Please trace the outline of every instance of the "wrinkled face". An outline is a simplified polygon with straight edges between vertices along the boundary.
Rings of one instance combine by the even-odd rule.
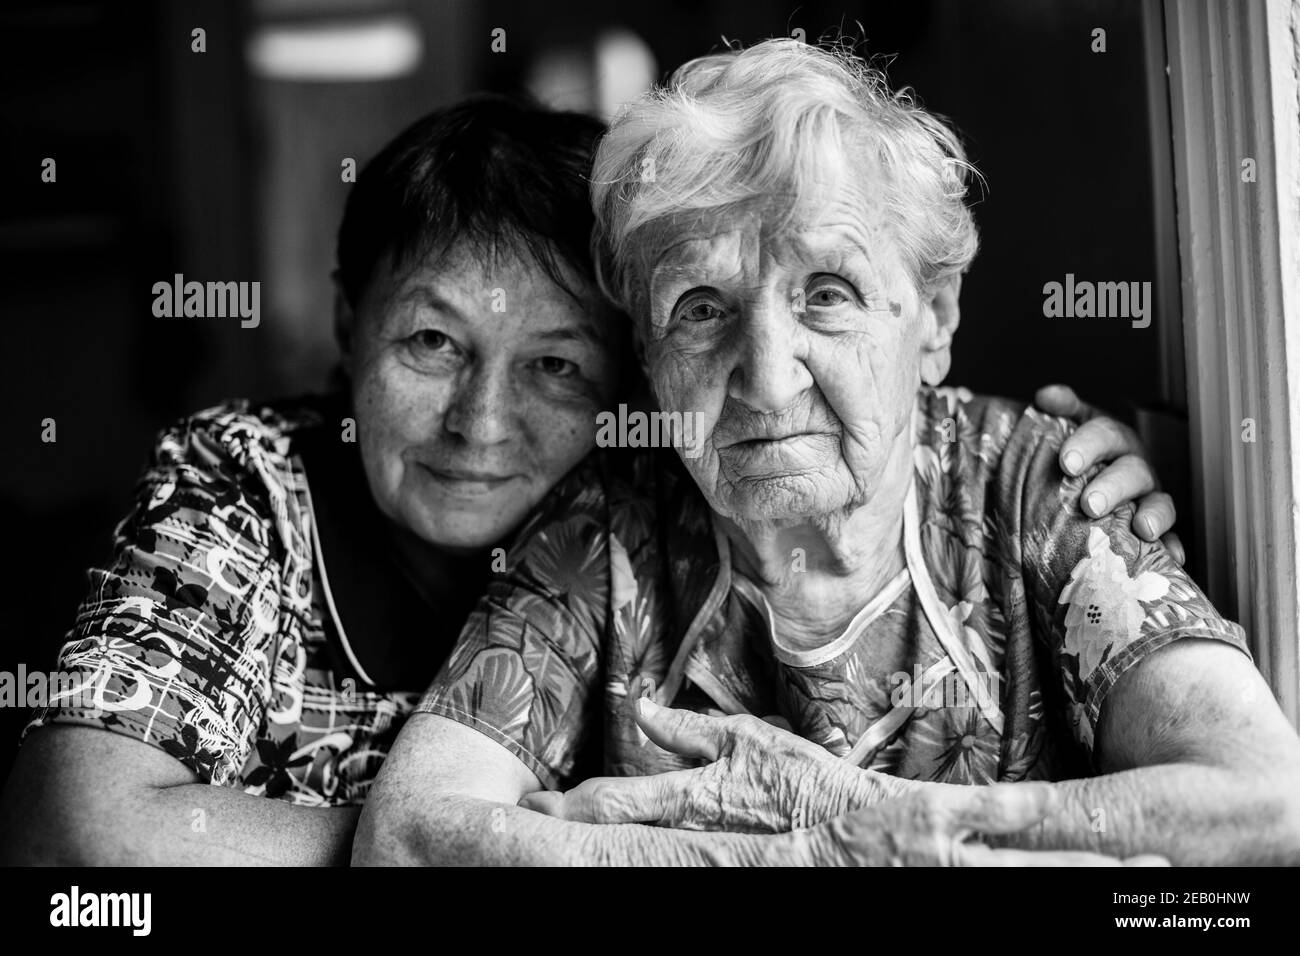
[[[445,256],[394,274],[381,262],[353,317],[346,361],[350,373],[360,449],[370,488],[381,512],[428,543],[449,550],[483,548],[501,540],[515,528],[547,491],[594,447],[596,409],[608,404],[615,375],[604,338],[609,320],[591,288],[581,304],[552,282],[537,264],[507,255],[494,263],[455,248]],[[574,275],[573,288],[584,287]]]
[[[716,512],[743,522],[793,522],[852,510],[871,498],[897,442],[910,442],[909,424],[920,377],[921,356],[934,327],[932,309],[917,293],[888,233],[866,198],[839,193],[797,210],[792,222],[768,199],[669,222],[664,240],[642,259],[645,294],[638,303],[637,322],[647,374],[660,404],[667,410],[699,413],[699,429],[706,434],[702,456],[683,460]]]

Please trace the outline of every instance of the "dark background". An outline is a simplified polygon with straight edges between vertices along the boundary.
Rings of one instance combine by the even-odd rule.
[[[472,90],[540,89],[559,105],[595,107],[601,98],[596,65],[612,30],[653,56],[653,78],[727,40],[749,42],[802,29],[810,41],[834,29],[866,39],[865,51],[889,58],[893,84],[914,86],[925,105],[955,120],[989,186],[975,207],[984,247],[963,288],[963,322],[950,383],[1027,400],[1039,385],[1067,381],[1086,398],[1140,424],[1152,441],[1162,477],[1180,499],[1180,529],[1186,542],[1196,518],[1187,505],[1186,412],[1160,0],[929,0],[791,3],[774,0],[633,0],[619,4],[514,0],[136,0],[6,0],[0,16],[1,276],[4,358],[0,405],[6,443],[0,497],[8,528],[3,572],[9,598],[0,645],[0,670],[50,669],[84,587],[86,566],[104,560],[155,431],[173,419],[229,396],[268,397],[323,389],[333,361],[330,309],[334,235],[348,186],[339,180],[343,157],[362,163],[409,121]],[[303,82],[255,65],[248,50],[267,30],[399,22],[423,47],[419,61],[402,77]],[[1145,331],[1121,319],[1046,319],[1041,287],[1067,274],[1098,281],[1153,281],[1157,315]],[[196,280],[260,280],[261,327],[244,330],[237,319],[154,319],[151,286],[180,272]],[[25,714],[0,709],[0,782],[8,771]],[[43,158],[57,161],[57,183],[40,182]],[[506,53],[491,52],[491,31],[506,29]],[[40,441],[45,418],[57,421],[57,443]],[[206,30],[206,53],[191,52],[193,28]],[[1106,53],[1091,52],[1093,29],[1106,30]]]

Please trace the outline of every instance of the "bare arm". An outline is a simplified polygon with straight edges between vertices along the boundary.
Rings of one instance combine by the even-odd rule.
[[[1055,802],[1054,790],[1045,785],[932,789],[851,812],[819,826],[771,835],[693,832],[637,825],[594,825],[553,818],[514,805],[520,796],[538,790],[539,782],[526,766],[496,742],[468,727],[442,717],[417,712],[410,718],[390,753],[364,809],[354,845],[354,864],[554,865],[561,864],[681,866],[688,865],[1118,865],[1120,861],[1094,854],[997,849],[964,841],[969,833],[1010,833],[1041,821]],[[1138,865],[1163,862],[1143,857],[1126,862]]]
[[[1104,776],[1059,783],[1060,808],[1039,826],[1008,838],[1007,842],[1024,847],[1051,846],[1125,855],[1136,852],[1158,853],[1181,865],[1300,864],[1300,741],[1281,712],[1260,674],[1243,654],[1216,642],[1186,638],[1160,649],[1123,676],[1106,698],[1098,731],[1098,754]]]
[[[1152,853],[1178,864],[1295,864],[1300,862],[1300,741],[1281,713],[1259,673],[1241,652],[1213,640],[1183,639],[1158,650],[1119,679],[1103,705],[1097,753],[1105,775],[1054,784],[1059,800],[1040,825],[997,838],[996,845],[1035,850],[1084,851],[1122,858]],[[711,760],[704,768],[645,777],[590,779],[564,794],[540,793],[525,798],[525,805],[557,817],[603,823],[643,822],[705,830],[782,831],[800,822],[810,826],[851,811],[903,797],[965,789],[944,784],[901,780],[848,766],[802,738],[752,718],[711,718],[683,711],[655,708],[638,718],[647,735],[669,750]]]
[[[174,758],[148,744],[97,728],[53,724],[34,731],[21,750],[0,803],[0,863],[8,865],[347,865],[359,808],[308,808],[199,782],[195,774]]]
[[[766,838],[729,834],[686,833],[645,826],[595,826],[553,819],[515,806],[523,795],[541,788],[536,776],[507,750],[473,729],[441,716],[413,713],[395,743],[368,798],[354,845],[353,864],[516,865],[608,865],[631,864],[662,866],[796,864],[808,855],[809,843],[801,834]]]
[[[1102,775],[1057,783],[1058,808],[1036,827],[997,838],[998,845],[1035,849],[1081,850],[1121,857],[1155,853],[1178,865],[1300,865],[1300,739],[1286,720],[1259,672],[1244,655],[1225,643],[1187,638],[1162,647],[1125,674],[1107,696],[1098,728],[1097,756]],[[894,780],[859,770],[827,789],[828,810],[857,808],[917,788],[943,785]]]

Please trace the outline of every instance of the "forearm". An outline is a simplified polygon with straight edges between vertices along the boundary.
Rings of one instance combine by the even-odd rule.
[[[354,865],[474,865],[729,866],[800,865],[834,862],[829,851],[823,851],[821,834],[796,833],[767,836],[686,831],[638,825],[593,825],[559,820],[521,808],[456,794],[430,794],[414,799],[398,799],[391,791],[366,806],[354,844]]]
[[[1029,849],[1047,848],[1088,850],[1120,857],[1157,853],[1176,865],[1295,865],[1300,863],[1300,828],[1294,788],[1273,776],[1183,763],[1145,767],[1096,777],[1058,783],[1059,808],[1033,829],[1002,839],[1001,844]]]
[[[1122,858],[1158,853],[1177,865],[1300,865],[1300,817],[1288,788],[1268,776],[1191,764],[1169,764],[1056,783],[1059,807],[1040,824],[1023,832],[990,840],[994,845],[1036,850],[1081,850]],[[809,818],[812,824],[919,789],[948,785],[903,779],[865,771],[842,775],[825,792],[825,800]]]
[[[188,784],[165,788],[141,788],[113,796],[111,814],[90,813],[78,808],[49,813],[35,821],[18,818],[12,805],[5,810],[3,864],[110,865],[347,865],[360,808],[309,808],[206,784]]]
[[[157,864],[179,863],[214,865],[348,866],[361,807],[305,807],[232,789],[194,783],[158,792],[155,799],[159,814],[152,820],[166,819],[168,829],[152,842],[154,859]]]

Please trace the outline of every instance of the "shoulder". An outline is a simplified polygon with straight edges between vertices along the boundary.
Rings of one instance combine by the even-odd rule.
[[[658,578],[665,554],[702,556],[713,551],[712,527],[708,507],[673,450],[652,449],[596,449],[551,490],[519,531],[508,550],[511,565],[520,564],[525,573],[542,581],[556,577],[563,566],[587,574]]]
[[[219,498],[213,504],[236,503],[257,508],[256,501],[263,501],[267,517],[284,509],[271,503],[304,495],[305,480],[297,442],[326,426],[332,405],[331,400],[311,398],[265,403],[242,399],[227,401],[179,419],[157,433],[142,484],[154,488],[153,497],[179,489]]]
[[[652,534],[659,525],[659,514],[674,513],[676,509],[694,510],[698,492],[673,452],[661,449],[598,449],[593,451],[552,488],[535,508],[517,535],[516,541],[530,540],[560,525],[581,531],[587,536],[616,534],[628,541],[640,540]]]
[[[186,464],[198,467],[216,468],[226,465],[249,467],[261,463],[279,463],[288,458],[294,438],[305,430],[322,425],[326,411],[326,399],[297,399],[272,403],[262,403],[236,398],[183,417],[159,432],[153,450],[153,465],[158,466]]]
[[[1046,442],[1058,446],[1076,427],[1072,420],[1044,413],[1025,403],[1002,397],[975,394],[963,387],[923,388],[918,399],[920,426],[919,443],[923,445],[958,444],[963,451],[979,454],[992,462],[1025,446]]]
[[[1072,420],[1046,414],[1026,404],[997,396],[976,395],[963,388],[923,388],[918,400],[917,465],[923,474],[943,473],[966,483],[1022,483],[1032,475],[1054,470],[1060,446],[1076,427]]]
[[[175,422],[157,434],[148,466],[136,485],[133,508],[117,531],[147,545],[159,538],[160,529],[186,527],[186,538],[216,547],[251,547],[258,553],[280,554],[281,546],[305,555],[309,547],[305,521],[309,506],[304,468],[293,446],[299,437],[322,426],[325,405],[317,399],[264,404],[235,399],[199,411]]]

